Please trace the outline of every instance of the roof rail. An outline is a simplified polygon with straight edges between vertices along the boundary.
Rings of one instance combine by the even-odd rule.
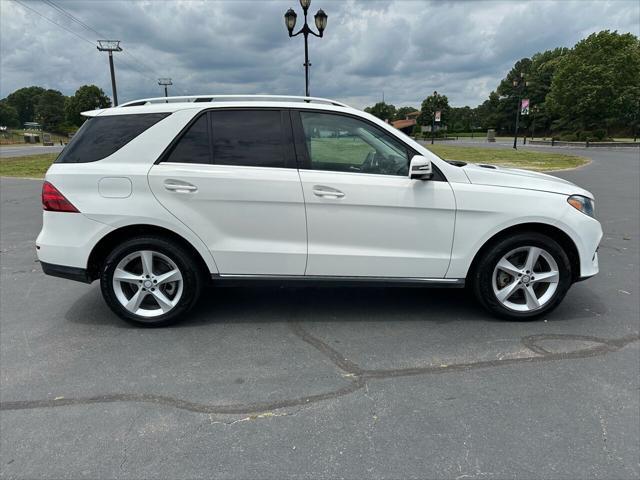
[[[292,96],[282,95],[193,95],[191,96],[179,96],[157,97],[135,100],[119,105],[119,107],[141,106],[146,104],[179,103],[188,103],[209,102],[235,100],[240,100],[245,99],[249,101],[259,101],[263,99],[267,101],[284,100],[293,101],[322,103],[349,108],[346,104],[334,100],[317,97]]]

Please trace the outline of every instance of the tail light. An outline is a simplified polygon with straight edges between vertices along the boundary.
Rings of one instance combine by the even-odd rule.
[[[79,213],[79,210],[54,186],[46,180],[43,184],[42,193],[42,201],[43,209],[47,211]]]

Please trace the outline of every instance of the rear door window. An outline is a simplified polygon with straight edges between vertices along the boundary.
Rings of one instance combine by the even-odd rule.
[[[212,128],[213,160],[214,164],[225,165],[264,167],[285,167],[285,136],[282,123],[282,113],[277,110],[221,110],[212,112]]]
[[[205,112],[194,122],[175,144],[165,161],[169,162],[206,164],[211,163],[210,158],[210,146],[208,121],[208,117]]]
[[[70,142],[57,158],[55,163],[84,163],[97,161],[105,158],[114,153],[149,128],[170,114],[166,113],[153,113],[149,114],[130,114],[92,117],[86,120],[84,124],[76,133]]]

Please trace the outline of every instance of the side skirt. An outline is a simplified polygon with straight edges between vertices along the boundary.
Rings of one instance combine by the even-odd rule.
[[[319,276],[270,275],[212,274],[212,280],[215,285],[222,286],[255,285],[260,284],[306,286],[325,286],[329,287],[340,286],[370,286],[377,287],[381,286],[449,288],[465,288],[465,279],[428,278],[376,277]]]

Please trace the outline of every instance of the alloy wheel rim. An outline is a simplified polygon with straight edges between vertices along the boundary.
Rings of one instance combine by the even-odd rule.
[[[176,263],[166,255],[156,251],[148,250],[141,250],[130,253],[121,260],[114,270],[112,284],[116,297],[122,306],[129,312],[138,316],[149,318],[161,316],[171,311],[178,303],[183,293],[183,277]]]
[[[511,310],[519,312],[529,312],[541,309],[553,298],[559,283],[560,275],[557,263],[551,254],[542,248],[534,246],[523,246],[512,250],[503,256],[497,263],[492,276],[492,286],[494,295],[503,306]]]

